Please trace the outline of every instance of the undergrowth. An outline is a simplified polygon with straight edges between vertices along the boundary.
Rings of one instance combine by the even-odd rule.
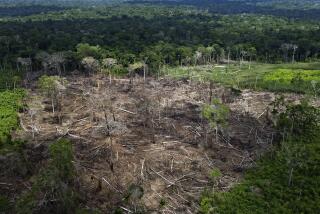
[[[313,107],[304,102],[298,105],[287,104],[285,112],[281,112],[275,109],[275,112],[279,115],[278,128],[281,133],[284,140],[280,144],[275,146],[273,151],[265,155],[258,163],[256,167],[246,172],[245,178],[242,183],[238,184],[229,192],[205,192],[201,201],[201,213],[214,213],[225,214],[235,213],[239,214],[256,213],[318,213],[320,209],[320,110]]]
[[[73,160],[72,144],[66,140],[62,139],[52,144],[51,144],[49,149],[50,153],[50,159],[46,167],[40,170],[38,175],[34,176],[33,181],[32,189],[22,195],[16,204],[15,212],[19,214],[40,213],[55,213],[59,214],[68,213],[75,213],[78,206],[79,200],[78,194],[75,188],[75,170],[72,162]]]
[[[260,83],[261,87],[274,91],[282,91],[299,92],[303,93],[304,92],[308,92],[316,95],[320,93],[319,87],[320,85],[320,70],[313,70],[291,69],[278,69],[269,73],[268,73],[263,77],[263,81]]]
[[[22,100],[25,95],[25,91],[21,90],[15,90],[13,91],[8,91],[0,92],[0,153],[4,152],[5,150],[9,150],[14,148],[17,146],[19,147],[20,143],[11,141],[11,139],[10,135],[11,131],[18,128],[19,127],[18,112],[23,106]]]
[[[24,74],[25,73],[14,69],[6,69],[4,70],[0,69],[0,91],[8,90],[11,89],[15,89],[19,84],[20,86],[22,82],[22,78]]]

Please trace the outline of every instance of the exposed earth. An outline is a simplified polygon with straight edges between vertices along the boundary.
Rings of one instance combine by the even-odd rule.
[[[35,169],[41,168],[48,154],[47,149],[49,144],[62,137],[70,139],[74,146],[75,164],[77,171],[80,191],[85,195],[88,207],[98,207],[107,212],[118,207],[128,213],[143,208],[150,213],[196,213],[199,208],[198,203],[202,192],[213,187],[225,192],[242,179],[244,169],[255,167],[255,160],[268,150],[275,141],[276,133],[272,128],[272,119],[270,115],[270,103],[276,98],[275,94],[268,92],[254,92],[246,90],[238,94],[232,90],[218,85],[209,86],[208,84],[183,80],[159,79],[161,80],[136,78],[131,81],[127,79],[116,79],[111,82],[108,78],[100,76],[90,77],[67,77],[68,83],[61,89],[59,106],[53,115],[50,101],[35,88],[29,91],[29,95],[26,101],[28,108],[20,114],[21,129],[14,133],[14,138],[28,140],[28,146],[33,148],[26,157],[36,164]],[[208,123],[201,116],[202,105],[209,102],[210,94],[226,103],[231,110],[227,128],[219,134],[218,141]],[[30,187],[29,181],[22,181],[16,178],[10,181],[21,188]],[[223,174],[217,180],[211,176],[212,170],[218,170]],[[287,94],[287,99],[299,100],[299,97]]]

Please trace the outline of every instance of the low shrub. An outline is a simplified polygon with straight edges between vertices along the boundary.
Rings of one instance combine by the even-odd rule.
[[[77,192],[74,187],[75,185],[75,170],[72,162],[73,158],[72,146],[70,142],[64,139],[62,139],[52,144],[49,149],[50,151],[50,159],[48,164],[45,168],[41,169],[38,175],[34,177],[32,189],[21,196],[16,206],[16,213],[22,214],[26,213],[55,213],[59,214],[68,213],[75,213],[78,206],[79,200]]]
[[[19,127],[18,112],[23,106],[22,101],[23,97],[25,96],[25,92],[22,90],[16,90],[12,91],[8,91],[0,92],[0,149],[1,151],[4,147],[11,146],[5,144],[7,143],[12,145],[16,143],[12,142],[11,143],[10,135],[11,131]]]
[[[285,111],[279,114],[279,119],[277,125],[285,140],[275,147],[273,152],[266,154],[258,163],[256,167],[246,172],[245,179],[238,185],[228,192],[206,192],[203,196],[201,202],[201,213],[213,213],[226,214],[235,213],[239,214],[256,213],[318,213],[320,206],[320,144],[319,119],[320,117],[319,110],[305,103],[297,105],[287,105]]]

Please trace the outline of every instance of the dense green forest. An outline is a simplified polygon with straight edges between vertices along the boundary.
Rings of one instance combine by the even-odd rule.
[[[199,11],[192,7],[142,6],[121,6],[84,9],[73,9],[60,12],[51,12],[44,14],[2,19],[0,31],[2,36],[0,40],[1,50],[1,70],[9,69],[16,69],[18,65],[17,59],[31,61],[28,69],[35,70],[41,69],[41,60],[38,56],[45,51],[49,54],[64,53],[66,68],[75,69],[79,64],[76,48],[80,43],[98,47],[98,53],[94,56],[99,59],[110,57],[115,58],[125,67],[132,63],[148,58],[147,63],[153,72],[157,72],[160,66],[167,65],[176,65],[201,64],[226,60],[245,61],[253,60],[268,63],[303,61],[310,61],[318,58],[320,47],[319,35],[320,31],[319,24],[315,22],[300,21],[259,15],[218,15],[207,12]]]
[[[319,6],[319,2],[316,0],[306,0],[302,1],[284,0],[279,0],[275,1],[271,0],[254,0],[250,1],[234,0],[180,0],[176,1],[166,0],[143,0],[139,1],[133,1],[130,3],[146,3],[146,2],[154,4],[184,5],[192,5],[202,9],[204,9],[214,13],[225,14],[242,14],[240,13],[259,14],[271,15],[290,18],[307,19],[312,20],[320,18],[319,13],[320,9]]]
[[[0,0],[0,213],[149,213],[153,212],[170,213],[317,213],[320,209],[319,109],[320,81],[320,0],[291,1],[285,0],[114,0],[61,0],[57,1],[39,0]],[[137,144],[143,152],[167,151],[171,159],[165,160],[163,166],[169,169],[156,171],[152,161],[145,163],[146,157],[135,155]],[[193,135],[187,146],[179,145],[178,155],[188,155],[182,162],[191,161],[193,173],[185,173],[184,168],[175,169],[174,157],[170,143],[177,144]],[[181,182],[190,179],[198,173],[204,176],[192,181],[205,186],[193,186],[201,195],[183,194]],[[138,179],[124,187],[119,184],[123,179],[118,177],[112,182],[105,173],[114,173],[123,166],[125,170],[119,173],[129,180],[138,173]],[[131,130],[132,136],[123,134],[128,139],[113,137],[113,129]],[[102,131],[105,138],[103,144],[92,144],[100,140],[94,137],[96,128],[107,127]],[[143,194],[149,194],[156,191],[157,203],[142,202]],[[122,166],[117,161],[126,156],[139,158],[138,164],[130,165],[133,160],[128,158]],[[250,128],[247,132],[232,134],[235,122],[242,128]],[[108,170],[100,171],[93,161],[100,162],[102,158]],[[157,190],[159,182],[164,182],[166,194],[160,196]],[[151,177],[156,175],[158,183],[144,185]],[[237,167],[220,170],[229,161]],[[73,130],[69,127],[80,122],[89,122]],[[192,134],[181,134],[179,128],[192,130]],[[102,191],[104,183],[114,194]],[[169,99],[176,99],[177,104],[169,107]],[[248,159],[252,164],[247,168],[242,166]],[[85,168],[89,176],[79,173],[81,168]],[[178,139],[170,141],[172,130]],[[176,172],[183,172],[180,176],[168,177]],[[233,162],[240,157],[240,167]],[[44,137],[40,133],[48,130],[49,134]],[[268,145],[264,146],[263,137],[267,139]],[[255,135],[256,142],[252,142],[251,135]],[[162,163],[164,155],[155,163]],[[135,173],[125,176],[133,168]],[[87,135],[82,136],[88,129],[92,131]],[[226,179],[231,184],[222,186]],[[178,195],[180,202],[171,198]],[[262,111],[251,114],[256,108]],[[83,115],[74,113],[79,109]],[[207,142],[216,142],[213,147]],[[222,157],[227,148],[227,157]],[[211,172],[205,175],[208,166]],[[242,104],[246,111],[240,111]],[[124,148],[129,150],[118,154]],[[178,97],[173,95],[180,90]],[[270,139],[265,137],[272,132]],[[247,137],[244,143],[243,134]],[[182,204],[185,209],[178,208]]]
[[[65,8],[54,6],[47,6],[49,7],[42,6],[38,5],[40,6],[21,6],[13,7],[15,6],[4,7],[0,7],[0,17],[4,17],[6,16],[10,17],[15,16],[25,16],[29,15],[42,13],[46,13],[50,11],[57,11],[62,10]]]

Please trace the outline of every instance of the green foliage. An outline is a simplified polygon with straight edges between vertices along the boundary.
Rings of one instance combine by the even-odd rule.
[[[21,85],[21,81],[23,74],[23,72],[15,70],[10,68],[11,69],[6,69],[2,70],[0,67],[0,74],[1,72],[0,79],[0,91],[4,90],[13,89],[14,89]]]
[[[113,17],[118,17],[125,16],[134,17],[141,16],[150,19],[156,16],[164,17],[168,17],[192,14],[196,15],[202,12],[195,8],[188,6],[181,6],[177,7],[173,6],[166,6],[160,5],[156,6],[148,5],[129,5],[107,6],[92,7],[72,8],[67,8],[62,12],[54,12],[54,11],[43,14],[37,14],[21,17],[8,16],[2,19],[4,21],[42,21],[52,20],[75,19],[109,19]]]
[[[214,128],[221,127],[225,127],[227,124],[229,115],[229,111],[230,111],[228,107],[220,102],[218,99],[214,99],[211,105],[205,104],[203,107],[202,112],[202,116],[209,121],[211,127]]]
[[[242,89],[243,88],[249,88],[257,90],[266,90],[278,92],[296,92],[317,95],[320,93],[320,78],[319,63],[306,63],[284,64],[268,64],[252,63],[249,70],[249,64],[243,64],[240,69],[239,65],[211,66],[174,67],[168,68],[162,71],[172,77],[177,78],[188,77],[195,81],[212,80],[225,85],[226,86]]]
[[[128,69],[123,66],[124,65],[119,64],[117,60],[113,58],[106,58],[101,60],[103,61],[101,62],[102,66],[102,73],[110,75],[121,76],[123,76],[128,73]]]
[[[313,70],[291,69],[285,69],[281,68],[266,74],[263,78],[263,83],[262,83],[265,88],[274,89],[280,91],[307,92],[314,92],[314,89],[316,89],[315,93],[317,94],[320,92],[318,88],[320,83],[320,70]]]
[[[135,184],[131,184],[128,189],[125,197],[123,198],[127,201],[136,201],[142,198],[144,194],[144,188],[143,190],[142,186]]]
[[[42,64],[37,61],[35,56],[43,50],[49,53],[66,52],[73,52],[65,63],[67,69],[79,69],[79,60],[84,57],[91,56],[97,59],[108,57],[116,58],[124,67],[137,61],[142,60],[148,57],[147,63],[151,71],[157,72],[162,65],[191,65],[197,63],[203,64],[224,61],[228,58],[237,61],[250,61],[254,60],[274,63],[288,60],[288,56],[292,54],[292,50],[281,51],[281,46],[287,41],[299,47],[295,52],[296,60],[307,61],[319,58],[318,49],[319,51],[318,23],[312,22],[292,20],[264,15],[219,15],[189,7],[180,6],[124,5],[119,5],[115,7],[105,7],[71,8],[67,10],[23,17],[8,17],[0,20],[0,35],[7,35],[0,38],[0,63],[5,65],[4,73],[8,73],[7,68],[16,68],[17,57],[30,58],[32,63],[27,69],[38,70],[42,69]],[[199,59],[194,58],[196,51],[200,52]]]
[[[217,168],[215,169],[213,169],[210,174],[210,177],[213,179],[215,179],[221,176],[222,175],[221,171]]]
[[[23,107],[22,103],[22,99],[25,95],[25,92],[21,90],[17,90],[13,91],[10,91],[0,92],[0,150],[4,143],[9,141],[10,139],[10,132],[15,129],[19,127],[18,116],[17,111],[18,111]]]
[[[16,206],[16,212],[20,214],[28,213],[32,213],[36,210],[40,213],[74,213],[78,205],[78,196],[74,188],[75,170],[72,162],[73,158],[72,146],[70,142],[64,139],[62,139],[50,145],[50,159],[48,165],[40,171],[39,175],[34,178],[34,182],[31,191],[27,192],[21,197]]]
[[[289,106],[285,112],[280,114],[280,131],[293,129],[299,133],[291,132],[294,136],[290,136],[278,146],[270,153],[260,160],[255,168],[247,171],[245,178],[240,184],[235,186],[231,191],[225,193],[219,192],[207,193],[202,197],[201,204],[201,213],[217,213],[224,214],[237,213],[241,214],[252,213],[315,213],[319,212],[320,196],[320,137],[319,126],[319,111],[305,103],[295,106]],[[311,138],[307,140],[307,135]]]
[[[301,77],[300,78],[300,79],[305,80],[320,80],[320,71],[318,70],[307,70],[289,69],[278,69],[265,75],[264,80],[267,81],[279,81],[281,80],[287,83],[291,83],[293,79]]]
[[[112,67],[111,72],[113,75],[121,77],[122,76],[126,75],[128,72],[128,70],[121,65],[114,65],[116,66]]]
[[[159,204],[160,208],[164,207],[167,203],[167,201],[163,198],[161,198]]]
[[[3,214],[8,213],[11,211],[11,205],[8,199],[2,196],[0,196],[0,213],[5,213]]]
[[[60,178],[65,181],[72,181],[75,171],[74,172],[74,167],[72,162],[73,158],[73,155],[72,146],[70,142],[64,139],[62,139],[55,143],[50,145],[51,163],[52,167],[54,168],[57,173],[56,175]]]
[[[61,80],[61,78],[57,76],[50,76],[44,75],[39,78],[38,83],[39,88],[45,93],[49,95],[50,95],[54,94],[57,90],[57,86],[58,84]]]
[[[75,214],[99,214],[103,213],[98,210],[95,209],[91,210],[93,209],[78,208],[75,212]]]
[[[293,184],[288,185],[288,181],[290,176],[290,169],[288,168],[287,161],[283,153],[278,153],[273,157],[269,157],[260,161],[257,168],[247,172],[246,176],[243,182],[235,187],[228,193],[217,193],[209,194],[203,197],[201,203],[202,213],[242,213],[240,214],[253,213],[318,213],[320,200],[319,199],[320,192],[319,187],[319,170],[320,159],[319,154],[320,148],[318,139],[313,146],[309,145],[301,151],[304,155],[298,159],[304,164],[297,164],[292,176]],[[306,158],[306,160],[300,159],[301,158]],[[300,148],[304,145],[299,145]]]
[[[90,1],[68,0],[51,1],[47,0],[39,0],[35,1],[29,0],[2,0],[3,5],[0,12],[0,16],[21,18],[33,14],[42,14],[40,15],[34,15],[34,17],[41,18],[45,14],[51,18],[57,18],[54,15],[65,13],[68,18],[77,17],[82,13],[86,14],[80,17],[85,19],[88,15],[88,8],[97,8],[97,14],[92,14],[94,18],[103,17],[109,14],[105,13],[106,8],[115,8],[120,12],[124,10],[118,5],[122,3],[128,3],[121,6],[126,7],[135,7],[138,5],[146,10],[151,10],[146,15],[151,16],[155,13],[158,15],[172,15],[161,9],[165,7],[174,7],[179,5],[179,9],[188,11],[194,8],[185,6],[186,5],[190,5],[208,10],[213,13],[232,14],[255,13],[286,17],[290,18],[311,19],[318,19],[319,17],[318,12],[320,7],[317,0],[250,0],[225,0],[221,1],[191,0],[167,0],[161,1],[161,6],[159,0],[151,0],[145,1],[133,0],[129,1],[121,0],[94,0]],[[140,10],[131,9],[129,14],[135,15],[139,15]],[[154,11],[155,7],[151,3],[157,4],[159,11]],[[66,11],[58,12],[64,9]],[[146,3],[142,5],[143,1]]]
[[[317,137],[319,136],[320,130],[320,109],[314,107],[309,105],[306,101],[304,101],[298,105],[294,105],[289,103],[285,105],[286,111],[280,113],[279,118],[277,124],[278,129],[284,133],[297,139],[302,140],[306,142],[310,141],[311,142]]]
[[[87,43],[81,43],[76,46],[77,54],[79,58],[79,59],[83,59],[85,57],[92,57],[96,59],[97,59],[101,58],[102,54],[102,48],[101,50],[100,46],[91,46]]]
[[[41,91],[47,96],[51,99],[52,113],[56,112],[55,111],[55,107],[59,102],[59,92],[65,89],[64,84],[66,84],[66,80],[57,76],[51,76],[43,75],[38,81],[38,85]]]

